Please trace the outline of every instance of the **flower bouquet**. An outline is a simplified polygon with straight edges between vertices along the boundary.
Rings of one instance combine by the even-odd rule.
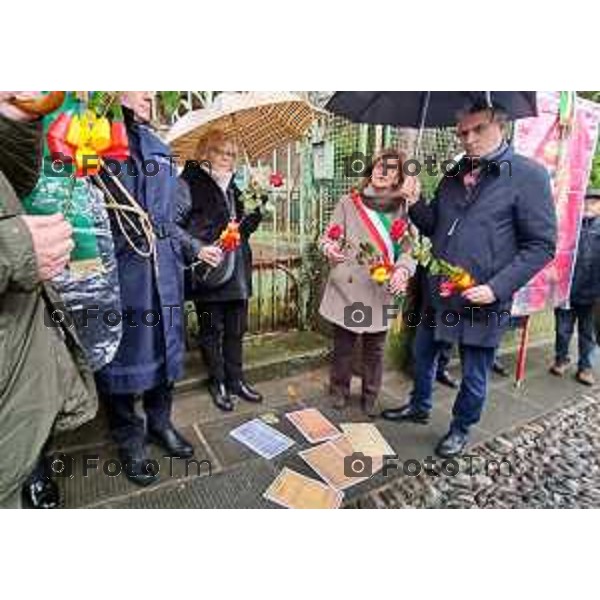
[[[269,194],[278,189],[284,186],[285,181],[281,173],[277,172],[272,172],[267,168],[262,167],[250,169],[250,174],[249,181],[242,195],[244,205],[248,212],[266,207],[269,199]]]
[[[122,161],[129,157],[128,140],[121,107],[116,92],[93,92],[87,102],[82,102],[74,108],[60,112],[48,126],[46,140],[54,170],[58,164],[61,170],[74,166],[74,177],[81,177],[97,174],[100,168],[100,158]]]
[[[441,297],[448,298],[461,293],[477,285],[475,280],[471,274],[462,267],[454,265],[443,260],[432,257],[429,266],[429,271],[431,275],[441,275],[442,277],[439,288],[439,293]]]

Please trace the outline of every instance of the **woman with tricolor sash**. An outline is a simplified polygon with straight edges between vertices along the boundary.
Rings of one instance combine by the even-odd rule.
[[[385,150],[375,155],[365,178],[358,189],[341,198],[335,208],[329,226],[321,240],[321,248],[331,267],[319,313],[334,327],[334,344],[330,380],[330,393],[334,407],[342,409],[349,400],[354,348],[358,340],[362,341],[362,390],[361,405],[365,413],[371,417],[377,416],[377,399],[381,386],[386,335],[397,314],[394,308],[415,271],[416,263],[411,255],[412,241],[412,229],[408,220],[406,198],[418,194],[418,180],[414,177],[405,177],[403,171],[405,156],[396,150]]]

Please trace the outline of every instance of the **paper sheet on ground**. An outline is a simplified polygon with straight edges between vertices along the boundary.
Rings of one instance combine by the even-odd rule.
[[[367,470],[364,476],[358,475],[356,470],[345,473],[345,458],[353,455],[355,452],[346,436],[342,436],[301,452],[298,454],[324,481],[337,490],[344,490],[369,478],[373,472],[378,471],[382,465],[382,459],[364,457],[372,462],[372,471]],[[356,467],[360,470],[361,464],[357,463]]]
[[[374,458],[381,458],[385,456],[391,456],[396,455],[392,447],[388,443],[374,424],[368,423],[346,423],[339,426],[355,451]]]
[[[341,432],[316,408],[309,408],[285,414],[286,416],[309,442],[316,443],[333,439],[340,436]]]
[[[284,507],[299,509],[338,509],[343,499],[343,493],[315,480],[300,474],[286,467],[281,472],[264,494],[265,498]]]
[[[290,438],[265,423],[261,419],[257,418],[243,424],[230,432],[230,436],[248,447],[265,459],[271,459],[285,451],[292,446],[295,442]]]

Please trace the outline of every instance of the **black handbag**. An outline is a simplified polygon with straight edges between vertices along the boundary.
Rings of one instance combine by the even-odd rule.
[[[239,250],[224,252],[223,259],[220,264],[214,267],[202,262],[199,263],[192,268],[192,288],[197,289],[202,288],[211,290],[220,288],[229,282],[232,278],[235,270],[236,254]],[[233,195],[231,188],[224,194],[225,205],[230,220],[236,217],[235,205]]]
[[[194,266],[191,271],[192,287],[194,289],[204,288],[205,289],[216,289],[222,287],[230,281],[234,273],[235,267],[236,251],[232,252],[225,252],[221,263],[216,267],[212,267],[205,263],[200,263]]]

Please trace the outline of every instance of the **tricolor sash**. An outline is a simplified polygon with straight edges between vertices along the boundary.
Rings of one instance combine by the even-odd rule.
[[[357,212],[371,239],[387,261],[393,264],[396,260],[399,253],[399,246],[392,239],[390,234],[391,226],[391,221],[387,215],[378,212],[366,206],[362,200],[359,194],[353,194],[352,198]]]

